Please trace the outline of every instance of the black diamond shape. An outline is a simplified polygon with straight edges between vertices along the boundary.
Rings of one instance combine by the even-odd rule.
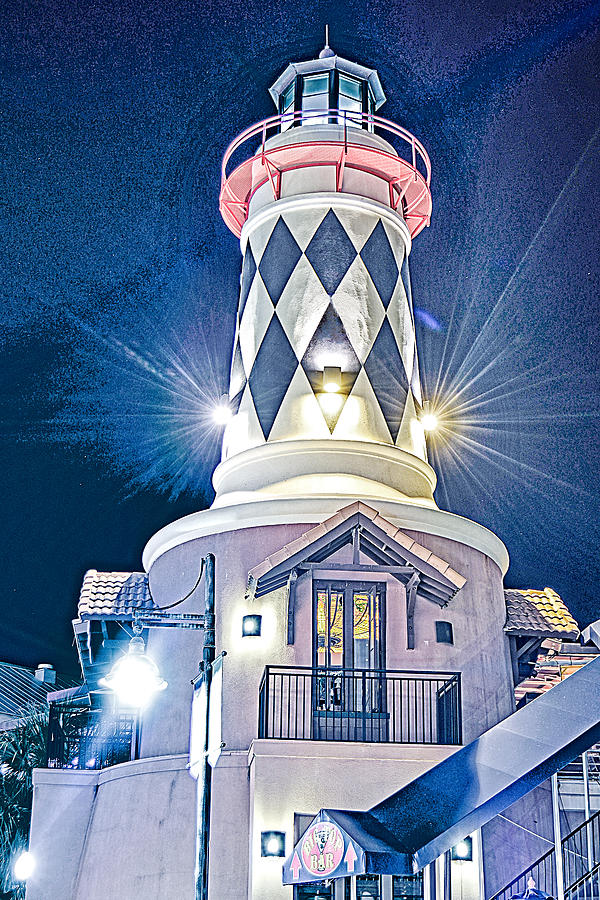
[[[384,318],[381,328],[364,365],[365,370],[378,401],[394,442],[399,430],[406,402],[406,398],[409,386],[401,356],[388,320]]]
[[[243,364],[243,360],[240,347],[239,338],[235,344],[230,373],[230,389],[235,389],[238,384],[242,386],[237,388],[236,394],[242,391],[247,381]]]
[[[352,242],[333,210],[329,210],[306,249],[305,254],[323,285],[327,293],[331,296],[337,289],[347,271],[357,254]]]
[[[257,414],[265,437],[267,439],[282,401],[297,367],[298,361],[290,343],[276,315],[274,315],[260,346],[249,377],[249,384]]]
[[[326,309],[321,320],[312,337],[301,361],[302,366],[310,382],[315,394],[322,391],[322,383],[323,367],[328,366],[338,366],[342,372],[342,388],[344,392],[350,392],[360,369],[360,362],[348,338],[341,319],[331,303]]]
[[[255,261],[249,242],[248,243],[243,263],[239,304],[239,320],[241,321],[242,316],[257,267]]]
[[[285,287],[302,254],[300,248],[284,220],[280,216],[274,228],[264,251],[258,268],[269,295],[274,305],[278,302]]]
[[[340,416],[347,396],[355,383],[360,367],[360,362],[348,338],[342,322],[333,305],[329,304],[321,320],[314,333],[302,359],[301,364],[317,397],[323,390],[323,367],[330,365],[340,367],[342,372],[341,387],[343,401],[335,412],[322,411],[331,434]]]
[[[360,255],[372,279],[376,289],[386,309],[392,297],[398,279],[399,271],[388,237],[380,219],[361,251]]]

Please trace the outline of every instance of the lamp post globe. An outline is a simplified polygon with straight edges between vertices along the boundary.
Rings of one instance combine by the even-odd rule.
[[[155,694],[164,690],[168,684],[162,677],[155,662],[145,654],[145,645],[142,637],[137,633],[131,640],[127,654],[121,657],[115,664],[108,675],[100,680],[101,685],[108,688],[116,694],[122,705],[141,709],[147,706]]]

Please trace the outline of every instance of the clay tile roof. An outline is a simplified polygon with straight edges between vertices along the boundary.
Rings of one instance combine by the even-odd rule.
[[[86,572],[80,594],[78,608],[79,615],[82,620],[98,618],[131,619],[135,612],[151,610],[156,609],[149,590],[147,573],[109,572],[99,572],[93,569]]]
[[[537,637],[565,637],[575,640],[579,635],[579,627],[561,598],[553,589],[547,587],[542,590],[522,590],[510,589],[504,590],[507,610],[505,630],[508,634]]]

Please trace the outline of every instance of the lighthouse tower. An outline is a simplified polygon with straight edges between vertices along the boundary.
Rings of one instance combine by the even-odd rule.
[[[267,498],[347,497],[353,499],[396,499],[433,507],[434,473],[427,462],[424,432],[419,418],[422,402],[408,266],[412,240],[429,222],[431,206],[429,157],[421,144],[407,131],[375,114],[386,99],[377,72],[341,58],[327,46],[315,60],[289,65],[270,90],[279,114],[245,131],[229,147],[224,157],[220,206],[226,224],[240,239],[243,263],[229,394],[235,415],[224,433],[223,460],[214,475],[217,507]]]
[[[483,526],[438,508],[433,498],[436,476],[427,459],[408,261],[413,241],[431,220],[430,161],[418,138],[377,114],[386,99],[377,71],[339,57],[327,46],[316,59],[289,64],[270,89],[277,113],[243,131],[225,151],[219,207],[226,224],[239,240],[243,259],[229,390],[232,417],[224,432],[222,458],[212,477],[217,496],[211,508],[169,524],[150,539],[143,557],[154,601],[165,610],[185,596],[183,611],[202,612],[201,594],[193,589],[200,558],[215,555],[215,652],[222,662],[211,688],[209,757],[211,773],[207,896],[220,900],[350,900],[424,895],[422,875],[353,874],[353,859],[336,861],[335,875],[293,855],[283,883],[282,864],[320,808],[367,810],[508,715],[514,708],[514,684],[502,580],[509,561],[503,543]],[[197,664],[199,647],[193,635],[155,630],[147,644],[169,685],[143,716],[141,758],[153,760],[187,751],[190,674]],[[464,900],[475,900],[479,860],[476,836],[473,860],[463,865]]]
[[[507,616],[503,582],[509,558],[501,540],[480,524],[436,507],[435,474],[427,459],[408,261],[414,241],[431,220],[430,165],[426,150],[410,132],[378,115],[385,98],[378,72],[338,56],[327,46],[316,59],[290,64],[270,89],[276,114],[244,130],[227,148],[222,167],[220,207],[225,223],[239,240],[243,258],[229,389],[230,420],[224,432],[213,506],[169,524],[150,539],[143,552],[144,573],[87,572],[74,625],[88,700],[80,694],[57,697],[50,765],[37,776],[31,846],[38,855],[38,875],[27,885],[28,900],[154,897],[183,900],[394,900],[404,897],[473,900],[479,897],[485,840],[479,827],[466,836],[469,857],[453,858],[447,845],[417,873],[390,831],[369,833],[367,827],[339,836],[342,811],[369,811],[514,713],[518,675],[538,637],[539,617]],[[117,707],[108,722],[121,742],[103,746],[110,706],[102,691],[124,652],[140,657],[144,645],[162,689],[137,717]],[[443,784],[417,798],[420,818],[434,825]],[[464,802],[477,800],[477,780],[469,782]],[[527,598],[512,596],[510,608],[520,610]]]

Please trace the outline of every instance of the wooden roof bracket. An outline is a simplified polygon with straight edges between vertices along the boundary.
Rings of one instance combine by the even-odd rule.
[[[298,572],[294,567],[289,574],[287,585],[287,645],[293,645],[295,640],[295,612],[296,590],[296,584],[298,577]]]
[[[407,632],[407,650],[415,650],[414,614],[416,602],[417,590],[420,580],[419,574],[415,571],[406,584],[406,610]]]

